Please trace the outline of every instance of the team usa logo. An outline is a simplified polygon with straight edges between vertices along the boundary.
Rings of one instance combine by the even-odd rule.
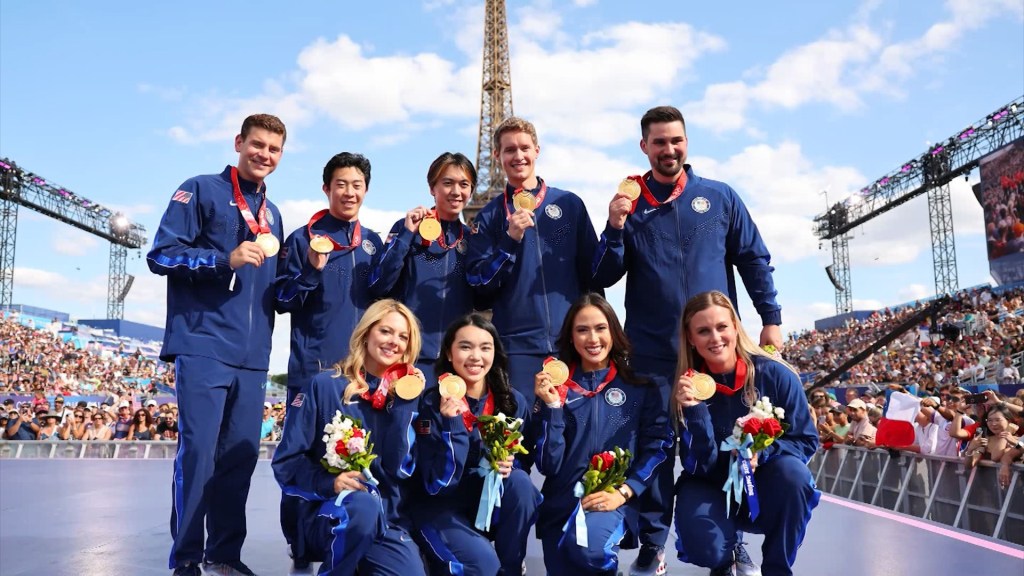
[[[368,254],[372,256],[376,253],[376,248],[370,240],[366,239],[367,240],[363,240],[361,245],[363,250]]]
[[[702,214],[707,212],[710,208],[710,203],[708,199],[702,196],[698,196],[692,200],[691,204],[691,208],[697,213]]]
[[[605,398],[607,403],[612,406],[620,406],[624,404],[626,400],[626,394],[622,389],[616,388],[610,388],[605,393]]]
[[[274,219],[273,211],[269,209],[267,210],[266,211],[266,215],[267,223],[270,225],[274,225],[275,217]]]
[[[546,215],[550,218],[554,220],[560,219],[562,215],[562,211],[556,204],[550,204],[545,207],[544,211]]]
[[[190,200],[191,200],[194,193],[183,190],[179,190],[172,196],[172,200],[178,202],[185,204],[189,204]]]

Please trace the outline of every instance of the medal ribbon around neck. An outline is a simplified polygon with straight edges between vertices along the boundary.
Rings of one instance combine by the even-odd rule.
[[[358,220],[353,224],[352,239],[352,243],[345,247],[326,234],[315,234],[312,229],[313,225],[329,213],[329,209],[324,209],[314,214],[310,219],[307,225],[307,231],[310,239],[316,236],[319,236],[328,239],[332,243],[334,252],[341,250],[348,251],[353,250],[361,244],[361,226]]]
[[[609,366],[608,371],[605,377],[597,387],[592,392],[585,389],[572,379],[574,373],[576,368],[576,364],[570,364],[569,369],[569,378],[564,385],[569,389],[571,389],[586,398],[591,398],[599,394],[617,375],[617,369],[614,362],[609,361]],[[561,399],[564,401],[564,397]]]
[[[716,381],[716,388],[718,392],[728,396],[732,396],[737,392],[741,390],[745,384],[748,368],[743,358],[737,355],[735,371],[734,384],[731,388]],[[700,371],[707,374],[708,370],[706,364],[702,363]]]
[[[468,399],[465,396],[461,399],[467,410],[461,414],[462,418],[467,431],[471,432],[478,420],[478,418],[469,407]],[[495,406],[493,393],[488,392],[481,415],[493,415],[494,413]]]
[[[547,189],[546,183],[538,177],[540,184],[538,193],[535,196],[536,203],[533,211],[535,212],[543,203]],[[517,194],[525,192],[530,193],[521,188],[514,189],[510,197],[506,188],[503,205],[505,209],[507,219],[511,218],[511,213],[508,207],[509,203],[512,202],[512,198]]]
[[[268,203],[265,197],[263,202],[259,209],[255,218],[241,191],[239,183],[238,171],[236,167],[232,166],[230,172],[233,190],[233,198],[245,222],[252,233],[258,235],[262,233],[272,233],[266,215]]]
[[[657,200],[652,193],[646,183],[647,178],[652,177],[652,171],[649,171],[642,176],[635,175],[627,177],[638,183],[641,189],[641,194],[652,207],[659,207],[670,203],[680,196],[684,190],[687,183],[687,175],[684,169],[677,180],[669,197],[663,202]],[[634,200],[632,206],[630,213],[635,211],[638,200]]]
[[[360,394],[361,398],[371,403],[374,409],[379,410],[384,408],[392,383],[402,377],[411,373],[407,364],[402,363],[398,363],[386,369],[380,379],[380,382],[377,388],[372,394],[368,390]],[[365,370],[363,373],[365,379]]]
[[[464,227],[461,221],[457,220],[458,228],[458,236],[452,244],[448,244],[446,240],[446,232],[443,226],[443,221],[438,217],[436,207],[430,210],[424,219],[431,218],[436,219],[441,227],[441,232],[436,241],[441,248],[446,251],[456,246],[463,239]],[[434,242],[420,237],[420,244],[424,247],[428,247]]]

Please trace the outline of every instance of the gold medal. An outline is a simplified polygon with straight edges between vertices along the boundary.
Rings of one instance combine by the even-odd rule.
[[[536,207],[536,199],[533,194],[526,192],[518,192],[513,197],[513,206],[518,210],[522,209],[523,210],[533,211]]]
[[[465,381],[460,377],[454,374],[450,374],[443,377],[439,382],[439,392],[442,397],[452,398],[458,400],[465,396],[467,387]]]
[[[696,373],[690,377],[693,386],[694,394],[694,398],[701,401],[705,401],[713,396],[716,390],[716,384],[712,377],[703,373]]]
[[[553,360],[543,365],[542,371],[550,375],[552,383],[556,386],[560,386],[568,380],[569,376],[569,370],[567,365],[563,362],[559,360]]]
[[[311,237],[309,244],[310,248],[315,252],[321,254],[330,254],[334,249],[334,244],[329,237],[319,235]]]
[[[420,221],[418,229],[419,235],[425,240],[431,242],[436,241],[442,233],[442,228],[440,223],[435,217],[427,217]]]
[[[266,257],[272,257],[278,253],[280,246],[279,240],[272,233],[261,233],[256,236],[255,242],[264,253]]]
[[[618,186],[618,194],[626,197],[631,201],[637,200],[641,194],[641,189],[639,184],[634,180],[630,178],[627,178],[622,180]]]
[[[420,395],[424,388],[425,384],[422,378],[415,374],[410,374],[400,378],[393,384],[396,395],[405,400],[414,400]]]

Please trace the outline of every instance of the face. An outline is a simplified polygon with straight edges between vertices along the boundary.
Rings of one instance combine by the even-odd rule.
[[[510,184],[518,188],[527,180],[535,176],[535,162],[539,154],[540,147],[527,132],[507,132],[501,135],[500,148],[495,153],[495,157],[499,162]]]
[[[283,152],[283,136],[261,128],[253,128],[244,140],[239,134],[235,140],[235,150],[239,153],[238,170],[240,177],[251,182],[261,183],[270,174],[275,170]]]
[[[130,408],[126,407],[122,407],[118,409],[118,415],[121,417],[125,417],[129,415],[130,413]]]
[[[588,372],[597,370],[607,367],[612,347],[612,337],[606,316],[596,306],[585,306],[577,313],[573,323],[572,334],[573,345],[581,359],[582,369]]]
[[[863,421],[866,417],[867,413],[866,409],[854,408],[847,408],[847,414],[851,420],[855,422],[859,422]]]
[[[456,332],[452,346],[448,353],[448,358],[452,364],[456,374],[463,378],[470,385],[483,381],[493,364],[494,356],[494,341],[492,335],[487,331],[472,325],[468,325],[461,328]]]
[[[650,124],[647,139],[641,141],[641,149],[647,155],[653,172],[665,179],[675,180],[683,169],[687,156],[687,138],[681,122],[674,122]]]
[[[719,306],[712,306],[693,315],[687,327],[687,339],[712,370],[719,371],[730,371],[736,364],[736,343],[737,329],[729,309]]]
[[[328,198],[330,214],[336,218],[346,221],[353,221],[358,218],[358,214],[367,190],[365,177],[361,171],[354,167],[346,167],[336,169],[329,184],[321,187]]]
[[[848,403],[854,399],[856,399],[858,396],[857,390],[853,389],[847,389],[845,393],[845,395],[847,403]]]
[[[374,375],[379,376],[390,366],[402,360],[409,342],[409,326],[404,316],[394,310],[372,326],[368,333],[366,344],[366,369]]]
[[[987,416],[986,420],[989,430],[993,435],[998,434],[1006,430],[1008,425],[1008,421],[1002,413],[994,412]]]
[[[430,192],[435,201],[436,208],[441,218],[448,220],[455,220],[466,205],[472,193],[472,183],[465,171],[454,165],[446,168],[435,183]]]

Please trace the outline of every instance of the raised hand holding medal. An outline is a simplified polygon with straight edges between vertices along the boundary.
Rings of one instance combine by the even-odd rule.
[[[621,181],[616,192],[609,205],[609,214],[608,221],[611,227],[618,229],[622,229],[629,214],[633,212],[635,208],[637,199],[641,196],[641,189],[640,184],[635,180],[639,177],[632,176],[626,178]]]

